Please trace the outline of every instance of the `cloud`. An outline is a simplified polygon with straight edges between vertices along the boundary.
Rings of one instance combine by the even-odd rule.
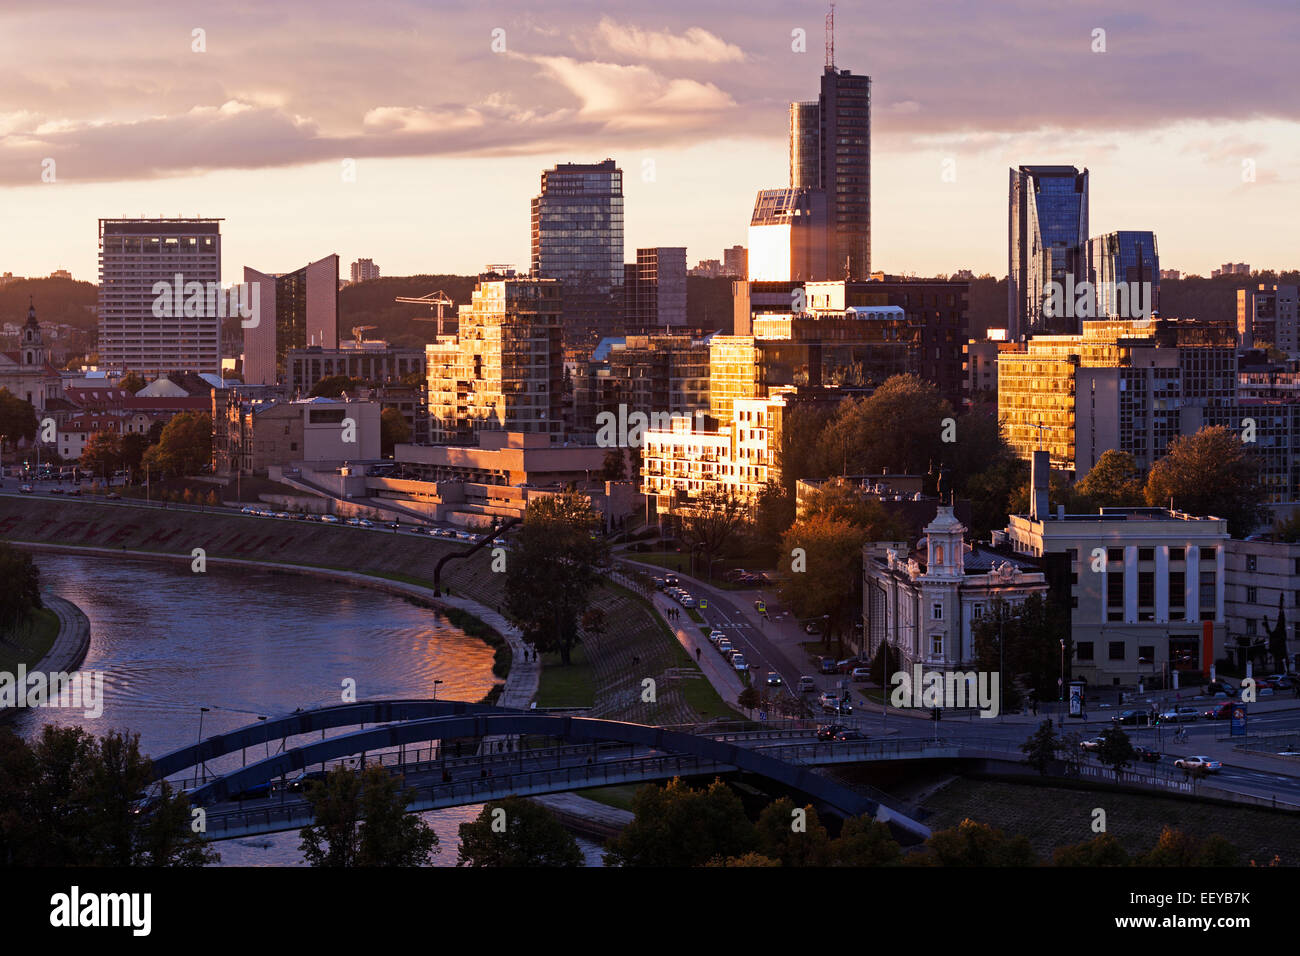
[[[637,59],[699,61],[714,64],[740,62],[746,59],[744,51],[738,46],[728,43],[709,31],[699,27],[690,27],[680,36],[667,31],[643,30],[635,26],[619,24],[607,17],[601,20],[594,32],[594,48],[601,47],[617,55]],[[575,37],[575,45],[582,47],[581,37]]]

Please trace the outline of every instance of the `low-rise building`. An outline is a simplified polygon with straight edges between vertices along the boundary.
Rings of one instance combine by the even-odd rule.
[[[1262,642],[1267,650],[1269,634],[1281,615],[1285,615],[1287,627],[1287,654],[1293,663],[1300,649],[1300,543],[1271,540],[1261,536],[1245,540],[1230,540],[1226,545],[1224,606],[1227,635],[1226,650],[1229,655],[1240,654],[1240,648]],[[1269,666],[1275,665],[1270,651]]]

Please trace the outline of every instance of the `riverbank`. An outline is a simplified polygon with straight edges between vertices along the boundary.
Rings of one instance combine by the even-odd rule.
[[[70,673],[78,669],[84,661],[90,645],[90,628],[88,618],[75,604],[67,600],[47,593],[42,596],[46,611],[54,616],[57,623],[57,631],[48,649],[35,662],[24,662],[27,673]],[[0,723],[8,719],[18,712],[18,708],[0,708]],[[1,669],[9,670],[7,661]]]

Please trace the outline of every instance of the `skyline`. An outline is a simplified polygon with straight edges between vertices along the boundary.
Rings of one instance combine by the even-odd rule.
[[[87,3],[71,19],[22,2],[4,11],[0,154],[0,271],[40,276],[65,267],[77,278],[96,282],[95,222],[103,216],[223,217],[223,281],[238,281],[245,265],[288,271],[328,254],[376,260],[385,275],[478,272],[487,261],[528,266],[530,202],[547,167],[613,158],[625,173],[627,262],[641,246],[686,245],[691,266],[745,240],[754,193],[788,182],[787,104],[815,97],[822,68],[824,4],[758,4],[739,20],[720,8],[659,6],[656,18],[520,6],[494,11],[453,3],[432,12],[397,3],[364,24],[347,22],[348,5],[327,2],[304,29],[299,2],[257,12],[264,30],[249,34],[246,4],[221,12],[140,4],[111,16],[123,39],[110,58],[96,46],[110,15]],[[1148,228],[1160,237],[1163,266],[1206,275],[1224,261],[1246,261],[1256,268],[1291,268],[1300,196],[1300,109],[1289,95],[1285,38],[1300,22],[1300,11],[1260,2],[1226,20],[1192,25],[1172,2],[1131,13],[1110,2],[1061,13],[1013,3],[969,17],[939,16],[979,5],[932,3],[896,12],[836,11],[836,65],[872,77],[873,269],[893,273],[1006,272],[1006,169],[1029,164],[1075,165],[1091,171],[1091,233]],[[268,50],[263,39],[293,26],[295,45]],[[1092,52],[1095,28],[1105,29],[1106,52]],[[41,182],[44,159],[55,160],[55,182]],[[439,69],[431,69],[427,37],[436,36]],[[343,159],[355,159],[355,183],[342,179]],[[795,28],[805,30],[804,53],[791,51]],[[203,30],[204,52],[192,52],[195,29]],[[1254,182],[1242,181],[1245,161],[1254,162]]]

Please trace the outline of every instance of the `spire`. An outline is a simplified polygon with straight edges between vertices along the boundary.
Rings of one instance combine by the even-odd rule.
[[[38,324],[34,304],[33,298],[29,296],[29,310],[27,316],[27,326],[35,326]]]

